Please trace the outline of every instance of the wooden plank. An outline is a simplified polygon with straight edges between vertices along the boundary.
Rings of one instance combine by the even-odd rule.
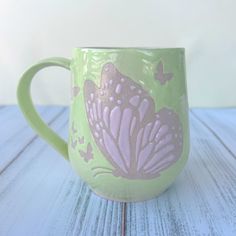
[[[236,109],[195,109],[192,111],[193,115],[201,121],[222,143],[235,158],[236,160],[236,128],[235,130],[236,124]]]
[[[202,122],[201,118],[191,115],[191,152],[189,161],[185,169],[170,188],[156,199],[140,203],[127,203],[127,213],[123,212],[123,216],[126,224],[122,230],[122,220],[122,204],[102,199],[93,194],[79,177],[75,175],[68,163],[63,160],[55,151],[46,145],[44,141],[37,138],[29,145],[24,147],[17,158],[0,176],[0,235],[120,235],[122,231],[126,231],[126,235],[236,235],[235,214],[235,198],[236,194],[235,185],[236,180],[235,169],[235,160],[216,135]],[[0,111],[0,120],[3,119],[1,114],[5,115],[7,126],[11,125],[17,129],[21,136],[15,136],[12,128],[8,139],[0,137],[3,141],[15,139],[14,145],[6,142],[2,147],[9,145],[8,152],[5,151],[4,158],[10,156],[14,151],[17,141],[21,141],[31,133],[23,132],[22,123],[17,123],[20,117],[5,106],[6,115]],[[53,128],[65,138],[67,133],[67,121],[68,111],[64,111],[52,123]],[[46,117],[51,108],[45,111]],[[221,137],[225,133],[216,133]],[[212,127],[208,120],[207,126]],[[0,148],[0,158],[3,152]]]
[[[121,211],[121,204],[100,198],[93,194],[86,185],[73,171],[69,164],[42,140],[37,138],[31,144],[24,148],[25,143],[22,143],[23,150],[18,157],[0,176],[0,235],[27,235],[54,235],[58,236],[63,235],[120,235]],[[68,120],[68,110],[66,110],[53,121],[51,125],[62,137],[66,138],[68,130],[67,124]],[[23,133],[27,137],[29,133]],[[22,133],[21,139],[24,138]],[[14,119],[19,119],[15,116]]]
[[[20,112],[16,107],[12,107],[9,111],[2,115],[0,120],[1,124],[0,151],[0,173],[6,169],[20,154],[20,153],[38,137],[34,131],[30,129]],[[46,123],[50,124],[62,111],[63,113],[63,108],[55,107],[51,109],[39,108],[39,114],[42,116]]]
[[[190,116],[191,130],[191,151],[189,161],[179,177],[171,187],[157,198],[152,200],[140,203],[131,203],[127,204],[127,216],[126,231],[127,235],[222,235],[236,235],[236,189],[235,185],[236,181],[236,163],[234,158],[209,129],[208,129],[197,119],[192,115]]]
[[[5,158],[7,160],[13,160],[14,157],[14,161],[11,161],[11,165],[10,165],[2,171],[1,172],[0,176],[0,180],[5,180],[0,183],[0,193],[2,193],[3,192],[5,187],[15,178],[16,178],[16,174],[21,173],[22,169],[20,168],[27,168],[27,165],[37,156],[41,155],[40,153],[43,149],[47,145],[44,140],[40,139],[31,128],[28,127],[24,129],[27,129],[31,132],[27,133],[28,132],[22,132],[20,137],[15,139],[21,144],[22,141],[22,148],[18,150],[18,146],[16,145],[12,145],[12,143],[16,143],[17,142],[13,141],[9,144],[7,150],[10,152],[6,152],[5,149],[1,149],[0,152],[0,156]],[[58,122],[59,117],[63,115],[66,111],[64,108],[64,111],[63,111],[63,107],[58,109],[52,109],[52,112],[46,111],[45,114],[44,119],[46,115],[50,113],[53,114],[52,119],[53,119],[50,126],[55,130],[58,129],[54,122]],[[6,173],[7,171],[7,179],[3,179],[5,171]],[[25,138],[29,136],[30,135],[32,135],[33,140],[29,138]],[[14,166],[18,167],[17,171],[15,171]],[[29,153],[29,156],[25,155],[25,152]],[[34,145],[36,145],[36,148],[30,146]],[[17,158],[15,158],[15,153],[17,153]],[[27,139],[30,144],[29,145],[26,141]],[[2,153],[6,154],[5,156],[1,155]],[[60,116],[58,116],[58,110],[59,112]],[[61,112],[62,110],[63,112],[62,114]],[[16,117],[17,120],[17,116],[13,116]],[[30,152],[29,150],[31,150],[31,154]],[[21,140],[20,142],[18,141]],[[14,150],[17,149],[16,151]]]
[[[18,108],[15,106],[8,106],[1,110],[0,111],[0,129],[1,133],[0,138],[0,150],[5,146],[5,142],[7,142],[11,140],[14,136],[14,135],[23,130],[27,127],[29,127],[23,116],[20,112]],[[45,107],[41,106],[37,109],[40,115],[44,118],[47,123],[48,121],[47,116],[45,116],[45,114],[47,110]],[[50,113],[52,114],[58,110],[62,109],[60,108],[56,108],[54,107]],[[17,117],[17,120],[12,118]]]

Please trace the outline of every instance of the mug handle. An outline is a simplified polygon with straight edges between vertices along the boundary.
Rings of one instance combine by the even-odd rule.
[[[71,60],[64,58],[56,57],[54,58],[50,58],[40,61],[29,68],[22,76],[18,85],[17,92],[17,97],[19,106],[24,116],[30,125],[38,134],[38,135],[44,139],[54,148],[67,160],[69,160],[68,153],[68,144],[59,136],[51,129],[48,126],[40,117],[34,107],[31,96],[30,89],[31,82],[35,74],[42,69],[48,67],[55,66],[62,67],[66,69],[70,70],[70,66]]]

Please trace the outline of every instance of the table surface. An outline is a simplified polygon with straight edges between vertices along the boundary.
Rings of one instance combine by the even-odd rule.
[[[69,164],[55,151],[36,135],[34,131],[30,129],[16,106],[1,106],[0,111],[0,235],[27,236],[56,235],[87,235],[91,236],[98,235],[151,235],[192,235],[236,235],[236,109],[191,109],[190,115],[191,150],[187,165],[171,187],[157,198],[149,201],[137,203],[119,203],[103,199],[92,193],[86,185],[72,170]],[[65,107],[50,107],[42,106],[37,108],[39,113],[50,126],[63,137],[67,139],[69,109]]]

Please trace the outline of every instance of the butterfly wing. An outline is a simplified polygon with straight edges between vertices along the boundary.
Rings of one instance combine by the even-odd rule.
[[[84,144],[84,136],[80,137],[78,137],[78,141],[80,144]]]
[[[173,77],[173,73],[165,73],[164,76],[164,80],[165,82],[171,80]]]
[[[82,151],[84,150],[79,150],[79,152],[82,158],[85,158],[86,156],[86,152]]]
[[[154,119],[148,123],[142,128],[139,131],[137,137],[137,152],[136,150],[137,172],[145,178],[150,178],[155,177],[159,175],[161,171],[167,168],[179,159],[181,155],[183,146],[183,135],[182,128],[176,113],[170,109],[164,108],[154,115]]]
[[[79,152],[82,158],[87,162],[92,159],[93,159],[92,147],[90,143],[88,143],[86,152],[82,151],[84,150],[79,150]]]
[[[158,79],[161,85],[165,84],[165,83],[173,78],[173,73],[164,73],[164,66],[162,61],[160,61],[157,66],[156,71],[156,76],[155,74],[157,81]]]
[[[90,154],[92,153],[92,147],[90,143],[88,143],[87,148],[87,153]]]
[[[140,123],[144,123],[148,120],[150,115],[154,114],[154,102],[148,98],[151,97],[143,90],[141,86],[134,82],[126,76],[119,72],[112,63],[108,63],[103,66],[100,87],[97,87],[94,82],[86,79],[84,86],[84,93],[87,115],[91,131],[96,142],[96,143],[104,155],[116,169],[120,175],[128,175],[133,168],[132,163],[133,165],[134,152],[133,147],[136,140],[137,130]]]
[[[87,116],[92,134],[97,145],[108,161],[112,164],[116,171],[117,175],[129,178],[152,178],[159,175],[160,170],[165,168],[180,156],[176,150],[181,150],[175,144],[175,139],[171,136],[173,125],[177,130],[180,125],[176,114],[168,109],[162,109],[159,113],[155,113],[155,108],[153,99],[140,85],[118,71],[112,63],[106,63],[103,68],[99,88],[92,80],[86,80],[84,86],[84,94]],[[170,148],[172,152],[176,154],[176,157],[168,156],[162,150],[162,144],[166,149]],[[164,139],[166,143],[166,147],[163,143]],[[168,116],[169,112],[174,115]],[[162,164],[163,157],[165,160]],[[153,140],[150,138],[153,136]]]
[[[75,149],[77,145],[77,141],[75,140],[71,140],[71,146],[74,150]]]
[[[72,98],[77,96],[79,94],[80,90],[81,89],[77,86],[73,86],[75,87],[72,87],[72,93],[71,91],[72,95]]]
[[[74,125],[74,122],[72,122],[72,126],[71,129],[73,134],[75,134],[77,131]]]

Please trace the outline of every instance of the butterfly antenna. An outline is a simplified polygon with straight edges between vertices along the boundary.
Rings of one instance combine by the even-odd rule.
[[[96,170],[100,169],[113,171],[113,169],[108,167],[93,167],[90,169],[95,170]]]
[[[98,175],[107,174],[112,174],[112,171],[101,171],[96,173],[92,176],[97,177]]]

